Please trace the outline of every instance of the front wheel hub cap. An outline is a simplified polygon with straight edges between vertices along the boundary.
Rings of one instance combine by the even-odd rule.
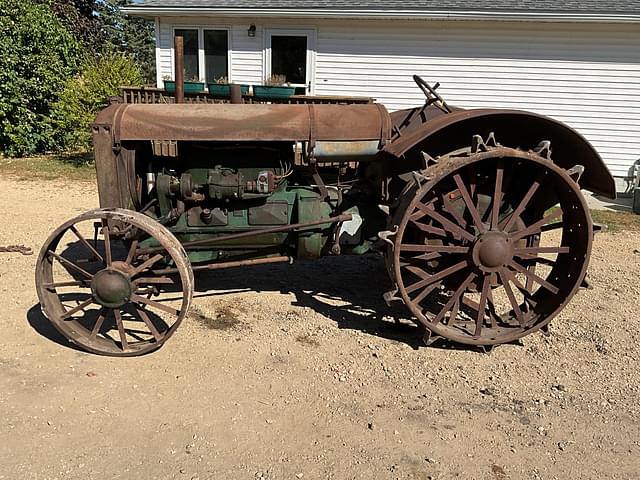
[[[100,305],[110,308],[116,308],[120,307],[128,302],[132,293],[132,285],[128,276],[120,271],[113,269],[106,269],[97,273],[93,278],[91,284],[91,288],[94,298]]]

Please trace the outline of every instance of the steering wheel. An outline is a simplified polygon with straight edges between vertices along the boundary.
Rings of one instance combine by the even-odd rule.
[[[433,104],[439,109],[445,113],[450,113],[453,111],[451,109],[440,95],[435,90],[441,85],[437,82],[432,88],[427,82],[417,75],[413,75],[414,80],[418,86],[422,91],[427,99],[427,105]]]

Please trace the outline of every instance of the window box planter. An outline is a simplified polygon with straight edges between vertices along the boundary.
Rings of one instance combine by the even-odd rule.
[[[184,81],[184,93],[199,93],[204,91],[204,82],[196,82]],[[175,93],[176,89],[176,82],[172,81],[164,80],[164,86],[165,90],[169,93]]]
[[[254,96],[257,98],[288,98],[295,94],[295,87],[289,86],[253,86]]]
[[[211,95],[217,96],[221,96],[230,97],[230,90],[231,84],[222,84],[208,83],[208,90]],[[249,85],[240,85],[242,96],[247,95],[249,91]]]

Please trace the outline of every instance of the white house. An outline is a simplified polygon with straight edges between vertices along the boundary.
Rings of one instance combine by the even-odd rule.
[[[581,132],[601,154],[615,177],[624,177],[640,154],[640,0],[620,1],[486,0],[358,0],[354,1],[332,0],[138,0],[126,8],[126,12],[156,20],[158,87],[165,76],[174,77],[173,40],[178,33],[184,37],[186,74],[208,81],[224,76],[234,83],[260,84],[273,74],[281,74],[311,95],[360,95],[373,97],[393,110],[419,105],[424,98],[411,79],[414,72],[431,83],[441,82],[440,94],[451,104],[465,108],[500,107],[525,109],[560,119]]]

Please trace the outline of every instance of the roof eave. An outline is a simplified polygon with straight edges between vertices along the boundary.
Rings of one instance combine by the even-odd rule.
[[[542,22],[573,22],[596,23],[640,23],[640,15],[630,14],[597,14],[542,12],[482,11],[453,11],[379,10],[335,9],[309,9],[303,10],[295,9],[241,8],[186,7],[158,7],[128,6],[122,10],[131,15],[148,17],[165,16],[197,16],[210,15],[242,18],[246,17],[255,18],[260,17],[277,18],[352,18],[387,19],[466,20],[533,21]]]

